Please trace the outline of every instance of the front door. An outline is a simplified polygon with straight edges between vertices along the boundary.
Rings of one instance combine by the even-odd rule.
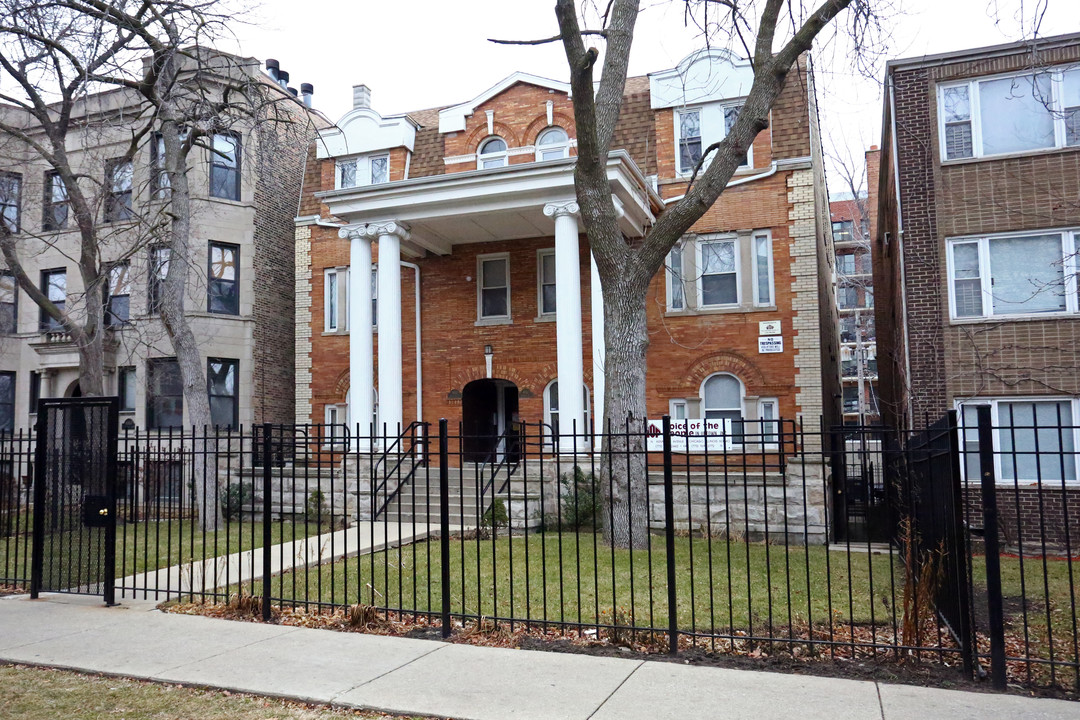
[[[508,448],[507,431],[517,419],[518,407],[518,389],[514,383],[500,379],[483,379],[468,383],[462,390],[462,440],[463,458],[464,462],[496,462],[502,459]],[[510,441],[511,450],[516,450],[516,442]]]

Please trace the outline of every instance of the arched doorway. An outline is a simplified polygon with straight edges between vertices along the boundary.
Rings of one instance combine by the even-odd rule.
[[[517,438],[509,438],[512,424],[518,422],[518,388],[513,382],[500,379],[482,379],[469,382],[462,390],[462,444],[463,460],[467,462],[486,462],[502,460],[508,452],[517,455]]]
[[[81,386],[79,380],[74,380],[64,392],[64,397],[69,398],[78,398],[82,397]]]

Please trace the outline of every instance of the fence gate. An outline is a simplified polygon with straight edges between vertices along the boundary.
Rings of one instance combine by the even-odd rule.
[[[867,426],[843,426],[833,430],[833,468],[835,480],[833,484],[833,535],[836,540],[887,543],[893,538],[895,520],[885,480],[885,432],[881,427]]]
[[[117,466],[118,398],[114,397],[39,400],[36,430],[31,595],[36,598],[41,591],[102,595],[106,603],[113,604],[115,595],[116,502],[115,483]]]

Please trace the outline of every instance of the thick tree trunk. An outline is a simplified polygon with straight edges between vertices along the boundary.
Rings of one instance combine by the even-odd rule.
[[[640,549],[648,546],[648,502],[647,467],[644,440],[646,413],[645,401],[646,359],[648,341],[645,299],[648,285],[623,277],[620,282],[604,282],[606,356],[605,363],[605,430],[610,428],[610,433],[605,440],[605,469],[610,469],[610,476],[603,483],[607,508],[604,514],[604,537],[615,547]]]

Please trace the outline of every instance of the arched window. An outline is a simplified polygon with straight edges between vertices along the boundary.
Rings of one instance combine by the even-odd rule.
[[[740,380],[733,375],[725,373],[718,373],[707,378],[702,386],[702,408],[705,419],[730,420],[734,442],[742,443],[743,427],[743,401],[744,397],[743,386]]]
[[[569,141],[567,133],[560,127],[550,127],[542,132],[537,139],[536,159],[539,161],[566,158],[569,154]]]
[[[558,379],[550,382],[544,390],[545,423],[550,427],[549,444],[556,445],[558,441],[560,416],[559,409],[559,396]],[[578,435],[584,434],[592,436],[590,400],[588,387],[583,385],[583,396],[585,412],[584,427],[579,424],[576,429]]]
[[[478,153],[478,169],[496,168],[506,166],[508,161],[506,142],[498,136],[494,136],[481,143]]]

